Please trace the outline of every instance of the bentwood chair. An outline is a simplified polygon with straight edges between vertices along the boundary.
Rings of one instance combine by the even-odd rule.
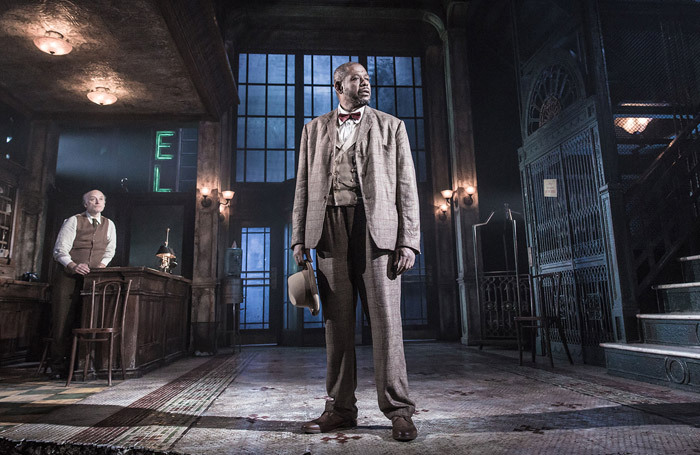
[[[550,366],[553,367],[553,359],[550,336],[550,329],[554,326],[557,330],[562,344],[570,364],[574,364],[568,346],[564,329],[561,323],[560,310],[560,300],[562,276],[561,272],[552,273],[540,275],[537,277],[540,306],[540,315],[538,316],[533,313],[531,316],[519,316],[514,318],[516,330],[519,355],[519,363],[522,367],[523,361],[523,329],[529,329],[530,333],[530,346],[532,350],[532,362],[535,363],[536,352],[536,348],[535,344],[537,331],[541,328],[544,347],[549,359]],[[551,280],[552,302],[552,308],[555,314],[547,314],[545,302],[544,283]]]
[[[114,280],[106,280],[99,282],[93,281],[91,294],[90,307],[87,314],[84,313],[83,322],[86,327],[78,328],[73,330],[73,338],[69,371],[66,386],[70,385],[72,378],[78,346],[81,342],[85,344],[86,351],[83,374],[83,380],[86,380],[91,353],[90,345],[100,343],[108,343],[108,386],[112,386],[112,371],[114,360],[114,349],[115,339],[119,339],[120,362],[122,373],[122,378],[125,379],[124,342],[125,315],[132,281]],[[93,353],[93,363],[95,358]]]

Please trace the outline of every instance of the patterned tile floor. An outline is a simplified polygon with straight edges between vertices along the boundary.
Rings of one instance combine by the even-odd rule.
[[[65,389],[60,384],[43,381],[8,381],[0,374],[0,454],[121,454],[128,450],[129,454],[363,454],[700,454],[700,394],[608,376],[602,368],[556,362],[553,370],[544,363],[519,367],[513,351],[478,350],[448,343],[411,343],[406,346],[409,379],[417,406],[415,420],[420,436],[412,443],[398,443],[390,438],[390,423],[377,409],[369,347],[358,347],[358,428],[321,435],[300,434],[300,424],[319,415],[325,400],[325,361],[323,348],[246,348],[238,355],[184,359],[140,378],[121,382],[108,389],[100,380]]]
[[[78,402],[105,389],[107,385],[97,381],[83,383],[72,383],[70,387],[65,387],[65,381],[51,380],[45,379],[45,375],[35,375],[36,365],[26,367],[0,368],[0,432],[23,423],[39,422],[43,416],[58,409]]]

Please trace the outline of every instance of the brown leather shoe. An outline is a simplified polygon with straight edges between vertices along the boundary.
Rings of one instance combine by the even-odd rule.
[[[357,426],[357,421],[354,419],[347,419],[331,411],[325,411],[320,417],[314,420],[307,422],[302,425],[302,431],[305,433],[310,433],[312,434],[329,432],[338,429],[343,429],[352,428]]]
[[[409,441],[414,440],[417,436],[417,430],[410,417],[397,416],[392,418],[392,436],[394,440],[401,441]]]

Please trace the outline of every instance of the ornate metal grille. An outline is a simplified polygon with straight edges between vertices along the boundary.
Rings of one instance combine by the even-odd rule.
[[[483,340],[515,339],[516,333],[513,318],[519,315],[528,315],[530,311],[530,290],[529,275],[522,273],[516,281],[515,273],[499,272],[488,272],[479,277],[479,288],[481,308],[482,336]],[[518,308],[517,291],[516,285],[520,287],[521,304]]]
[[[565,199],[561,197],[548,198],[544,197],[544,179],[554,179],[558,182],[563,182],[563,177],[560,154],[557,149],[528,166],[527,179],[532,189],[530,192],[533,223],[532,227],[535,232],[535,248],[538,264],[543,265],[563,262],[571,259],[569,224],[567,218]]]
[[[540,74],[531,93],[527,114],[527,133],[531,134],[548,122],[557,116],[567,107],[578,99],[578,89],[576,80],[564,66],[556,64],[544,69]]]
[[[537,279],[536,285],[540,291],[538,298],[541,311],[547,316],[559,316],[569,343],[595,347],[600,343],[613,340],[613,322],[610,310],[610,297],[607,279],[607,267],[601,265],[573,270],[563,271],[558,308],[554,306],[553,279]],[[551,335],[552,342],[561,342],[558,332],[553,331]]]
[[[557,140],[549,139],[551,145],[532,158],[531,163],[523,163],[523,180],[528,187],[525,191],[534,273],[562,272],[562,279],[558,307],[554,307],[553,282],[537,278],[533,284],[538,290],[536,300],[539,311],[548,316],[559,315],[569,344],[595,348],[601,342],[615,339],[610,288],[599,191],[601,183],[600,156],[596,138],[597,130],[594,122],[582,127],[571,125],[568,135],[561,129]],[[556,197],[544,197],[544,179],[556,179]],[[552,341],[560,342],[558,333],[552,333]]]
[[[575,278],[577,286],[576,292],[580,303],[581,319],[582,327],[581,332],[585,337],[581,343],[588,346],[597,346],[600,342],[614,341],[614,333],[613,322],[609,303],[611,299],[609,292],[607,267],[603,265],[577,269]]]
[[[561,149],[567,195],[569,208],[568,213],[571,226],[571,242],[573,257],[578,258],[595,256],[604,254],[600,208],[598,200],[598,190],[600,186],[594,164],[593,131],[586,129],[562,144]]]

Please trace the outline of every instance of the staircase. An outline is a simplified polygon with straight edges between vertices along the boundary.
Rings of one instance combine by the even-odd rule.
[[[603,343],[607,369],[610,374],[700,391],[700,256],[677,257],[687,250],[697,251],[698,245],[697,238],[700,227],[700,113],[692,116],[679,115],[674,117],[675,134],[662,134],[672,141],[664,146],[662,137],[630,138],[644,143],[638,148],[641,152],[630,161],[639,160],[638,167],[629,167],[623,172],[632,183],[626,190],[624,196],[630,256],[630,282],[634,282],[633,301],[629,305],[641,313],[636,315],[641,342],[636,342],[634,327],[627,329],[628,343]],[[679,267],[682,272],[682,283],[654,285],[653,283],[675,281],[680,274]],[[618,141],[618,153],[630,145]],[[658,307],[654,309],[654,290]]]
[[[663,313],[657,314],[637,314],[643,341],[642,343],[605,343],[600,345],[605,349],[607,371],[611,374],[644,381],[676,386],[700,392],[700,255],[679,258],[682,267],[684,283],[654,285]]]

